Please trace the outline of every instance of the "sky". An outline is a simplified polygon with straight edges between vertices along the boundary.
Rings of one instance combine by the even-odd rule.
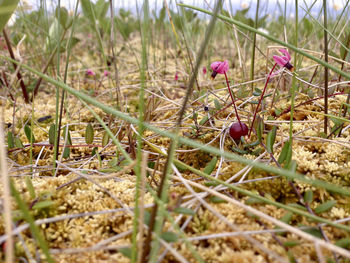
[[[260,3],[260,13],[264,14],[269,13],[274,13],[279,12],[279,4],[283,9],[285,0],[261,0]],[[255,14],[255,8],[257,0],[224,0],[224,8],[228,4],[232,4],[234,11],[249,6],[251,6],[249,13],[251,15]],[[166,0],[170,8],[175,6],[176,2],[181,2],[201,7],[207,7],[207,4],[214,6],[215,0]],[[136,2],[140,8],[144,0],[114,0],[114,4],[117,9],[121,8],[128,9],[132,11],[136,11]],[[327,2],[328,4],[330,15],[340,13],[346,2],[346,0],[328,0]],[[77,0],[61,0],[61,5],[66,7],[68,9],[73,10]],[[151,10],[152,9],[159,9],[161,7],[164,0],[149,0]],[[294,0],[287,0],[287,12],[289,16],[293,16],[294,12]],[[316,0],[313,10],[314,14],[315,15],[322,5],[323,0]],[[25,1],[34,7],[38,7],[40,4],[40,0],[21,0],[21,2]],[[305,2],[309,7],[314,0],[299,0],[299,7],[306,7]],[[46,0],[47,4],[55,7],[57,6],[58,0]],[[302,12],[302,8],[300,8],[300,12]],[[97,0],[91,0],[94,2]]]

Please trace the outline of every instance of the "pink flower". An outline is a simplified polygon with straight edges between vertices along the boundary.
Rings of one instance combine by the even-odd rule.
[[[222,62],[220,61],[213,62],[211,65],[211,70],[212,68],[213,72],[211,75],[212,80],[213,79],[215,78],[217,74],[224,74],[228,71],[229,67],[228,61],[226,60]]]
[[[86,75],[89,76],[95,76],[95,72],[93,70],[89,69],[86,70]]]
[[[106,70],[104,70],[104,76],[106,77],[110,75],[110,72]]]
[[[290,64],[291,57],[289,53],[286,49],[279,49],[280,52],[284,54],[284,56],[278,56],[274,55],[273,58],[276,63],[282,67],[284,67],[291,71],[293,71],[294,68],[293,65]]]
[[[178,73],[177,71],[174,78],[176,82],[177,80],[178,82],[179,75],[178,77]]]
[[[207,68],[204,66],[202,70],[204,75],[206,75],[207,71]]]

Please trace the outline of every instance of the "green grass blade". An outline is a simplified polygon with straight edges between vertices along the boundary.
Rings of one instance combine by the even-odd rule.
[[[31,231],[34,237],[38,243],[47,260],[49,263],[53,263],[54,261],[50,253],[49,248],[43,236],[40,231],[39,227],[35,224],[34,219],[30,212],[28,207],[21,197],[19,193],[15,187],[13,181],[10,181],[10,186],[12,194],[16,201],[20,209],[23,214],[23,216],[28,223]]]

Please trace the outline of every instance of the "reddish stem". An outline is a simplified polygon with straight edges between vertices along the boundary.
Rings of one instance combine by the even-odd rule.
[[[269,81],[272,74],[272,73],[277,65],[277,63],[275,63],[270,72],[265,83],[264,89],[260,97],[258,104],[254,113],[253,119],[251,125],[248,136],[249,139],[253,128],[253,127],[257,112],[259,108],[265,92],[267,87],[267,85]]]
[[[232,100],[232,104],[233,104],[237,119],[242,129],[243,129],[242,124],[239,117],[237,109],[235,104],[235,100],[229,85],[229,82],[225,71],[224,73],[227,85],[231,99]]]
[[[19,81],[22,91],[23,96],[26,103],[29,103],[29,97],[27,92],[26,87],[23,81],[23,79],[19,70],[17,72],[17,77]],[[4,28],[3,31],[3,33],[8,50],[12,59],[15,60],[16,60],[15,55],[14,55],[10,41],[6,32]],[[17,65],[17,64],[13,62],[13,66],[16,72],[18,66]]]

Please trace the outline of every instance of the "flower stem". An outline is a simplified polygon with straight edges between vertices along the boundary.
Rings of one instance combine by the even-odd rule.
[[[324,120],[324,132],[327,136],[328,130],[327,128],[328,124],[328,120],[327,116],[328,112],[328,69],[326,66],[324,69],[324,111],[325,115]],[[328,63],[328,44],[327,25],[327,1],[324,0],[323,2],[324,20],[324,46],[325,62]]]
[[[254,113],[253,119],[251,125],[250,129],[249,130],[248,138],[250,138],[250,137],[253,127],[257,112],[260,106],[261,102],[263,99],[264,94],[266,90],[267,86],[268,83],[272,74],[272,73],[277,65],[277,63],[275,63],[271,70],[270,71],[270,72],[265,83],[264,89],[260,97],[258,104]]]
[[[242,126],[238,113],[235,103],[234,95],[233,94],[230,88],[229,83],[226,72],[224,73],[228,89],[232,102],[232,104],[233,104],[237,119],[242,129]]]

